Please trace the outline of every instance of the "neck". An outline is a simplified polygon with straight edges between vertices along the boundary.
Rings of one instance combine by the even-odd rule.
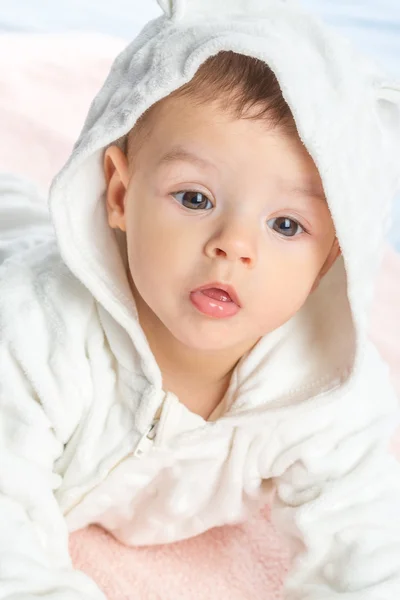
[[[234,369],[243,354],[240,350],[233,350],[216,352],[192,349],[182,344],[167,331],[164,327],[162,332],[158,331],[156,337],[152,329],[145,331],[152,351],[162,372],[166,378],[173,378],[177,376],[192,389],[200,389],[222,384],[229,380]]]

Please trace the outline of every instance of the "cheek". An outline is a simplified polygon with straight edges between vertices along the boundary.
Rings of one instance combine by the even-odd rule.
[[[271,257],[263,270],[264,276],[258,279],[257,289],[252,295],[255,300],[254,313],[257,322],[261,324],[262,333],[264,334],[273,330],[287,322],[303,305],[307,299],[318,273],[323,263],[322,259],[317,257],[313,254],[298,252],[289,256],[285,254],[279,256]]]
[[[142,206],[130,212],[127,228],[128,251],[131,274],[133,278],[149,285],[155,281],[160,282],[172,280],[180,275],[187,276],[190,265],[193,260],[193,239],[188,230],[183,229],[181,223],[179,227],[161,210],[157,211],[144,210]]]

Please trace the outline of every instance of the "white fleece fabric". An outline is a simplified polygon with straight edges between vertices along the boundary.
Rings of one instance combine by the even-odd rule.
[[[53,182],[49,202],[52,225],[27,186],[9,177],[0,177],[1,256],[0,281],[0,600],[63,600],[104,598],[87,576],[73,570],[68,552],[68,532],[98,522],[126,544],[160,544],[190,537],[212,527],[242,520],[254,507],[271,500],[274,520],[289,541],[294,556],[285,587],[285,600],[393,600],[400,597],[400,466],[388,452],[389,438],[399,423],[398,405],[385,364],[367,338],[367,321],[374,279],[380,262],[392,201],[399,187],[400,90],[348,44],[293,2],[265,0],[240,1],[162,0],[165,15],[147,25],[118,58],[94,102],[69,161]],[[162,375],[139,323],[135,304],[128,284],[123,240],[106,223],[102,158],[106,146],[127,134],[141,114],[152,104],[189,80],[203,61],[221,50],[232,50],[262,59],[272,67],[296,121],[299,134],[319,169],[343,254],[299,312],[283,326],[262,338],[238,363],[222,405],[210,421],[190,412],[173,393],[162,388]]]

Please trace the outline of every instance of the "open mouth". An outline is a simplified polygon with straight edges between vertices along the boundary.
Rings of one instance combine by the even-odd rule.
[[[190,299],[192,303],[201,313],[214,318],[225,318],[234,316],[239,312],[240,307],[232,298],[228,291],[215,287],[209,287],[196,290],[190,293]]]
[[[224,290],[217,288],[207,288],[207,289],[200,290],[203,294],[215,300],[217,300],[221,302],[233,302],[233,301],[228,293]]]

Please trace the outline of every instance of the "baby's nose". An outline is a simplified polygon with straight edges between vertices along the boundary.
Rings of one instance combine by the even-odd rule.
[[[219,257],[234,262],[239,261],[249,267],[255,266],[257,258],[257,237],[254,228],[249,227],[244,223],[237,222],[231,223],[220,229],[219,232],[210,239],[207,245],[206,253],[211,257]]]

